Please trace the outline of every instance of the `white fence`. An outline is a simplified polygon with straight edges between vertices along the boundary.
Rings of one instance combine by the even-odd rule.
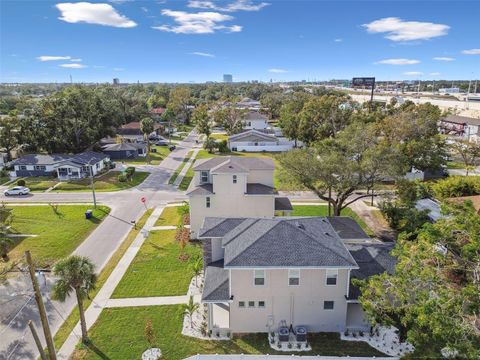
[[[398,360],[398,357],[352,357],[346,356],[342,357],[330,356],[309,356],[287,355],[245,355],[241,354],[237,355],[221,355],[217,354],[213,355],[202,355],[198,354],[187,358],[185,360],[250,360],[284,360],[289,359],[312,360],[366,360],[370,359],[385,360]]]

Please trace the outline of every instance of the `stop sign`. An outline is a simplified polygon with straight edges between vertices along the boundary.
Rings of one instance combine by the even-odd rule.
[[[140,199],[142,203],[145,203],[146,202],[146,198],[145,197],[141,197],[141,199]]]

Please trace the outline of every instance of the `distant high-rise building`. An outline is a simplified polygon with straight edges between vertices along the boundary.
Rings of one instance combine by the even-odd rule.
[[[223,77],[223,82],[226,83],[232,83],[233,81],[233,76],[230,74],[224,74]]]
[[[120,83],[120,82],[119,78],[113,78],[113,85],[119,85]]]

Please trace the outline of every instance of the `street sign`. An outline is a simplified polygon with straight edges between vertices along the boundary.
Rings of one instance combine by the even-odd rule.
[[[146,202],[146,198],[145,197],[141,197],[141,199],[140,199],[142,203],[145,203]]]
[[[375,77],[359,77],[357,78],[353,78],[352,81],[352,86],[354,87],[358,86],[365,87],[370,87],[374,86],[375,82]]]

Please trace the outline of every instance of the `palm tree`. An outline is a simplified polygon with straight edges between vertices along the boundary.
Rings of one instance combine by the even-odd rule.
[[[192,271],[194,275],[195,279],[195,286],[198,287],[197,283],[197,279],[201,272],[203,268],[202,258],[198,258],[192,265]]]
[[[140,122],[141,130],[147,143],[147,154],[148,160],[149,162],[150,150],[150,142],[148,137],[154,130],[154,123],[152,119],[148,117],[144,117]]]
[[[193,328],[193,315],[198,308],[199,308],[199,304],[198,303],[194,303],[193,298],[193,296],[190,296],[188,304],[184,304],[183,307],[185,316],[186,315],[189,317],[190,321],[191,328]]]
[[[54,275],[58,277],[53,288],[53,298],[60,301],[64,302],[69,294],[74,291],[76,296],[79,310],[82,335],[82,342],[86,343],[88,340],[83,302],[91,290],[95,289],[97,277],[95,273],[95,265],[91,262],[89,258],[75,255],[73,255],[61,260],[55,264],[53,271],[54,271]]]

